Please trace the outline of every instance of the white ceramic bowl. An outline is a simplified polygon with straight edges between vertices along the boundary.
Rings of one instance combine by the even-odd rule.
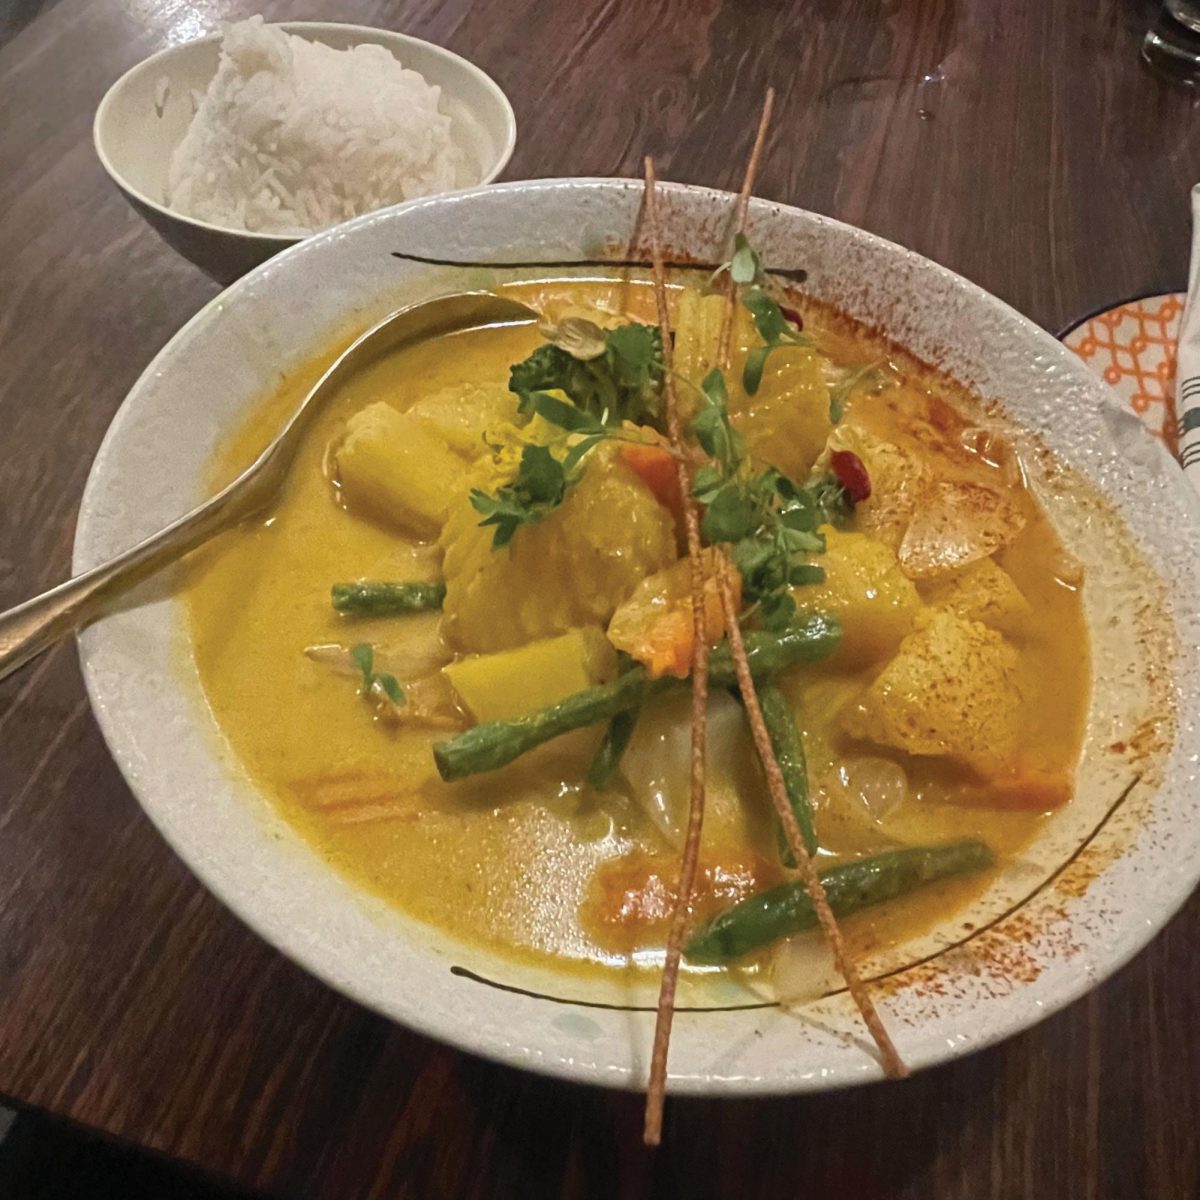
[[[93,128],[94,146],[103,167],[132,205],[172,247],[219,282],[228,283],[301,239],[291,235],[259,234],[224,227],[174,212],[165,202],[169,160],[193,117],[193,93],[203,91],[216,73],[221,35],[214,35],[161,51],[130,69],[108,89],[96,112]],[[451,135],[480,169],[470,185],[493,181],[509,162],[516,140],[515,116],[507,97],[491,78],[472,63],[437,45],[389,30],[338,23],[294,22],[279,25],[288,32],[343,50],[361,44],[379,45],[391,50],[404,66],[417,71],[442,90],[441,110],[452,118]]]
[[[1200,872],[1196,739],[1200,702],[1200,529],[1183,476],[1129,417],[1110,409],[1106,387],[1050,336],[993,297],[934,263],[860,231],[811,213],[755,202],[749,233],[770,266],[808,268],[807,290],[882,329],[988,398],[987,420],[1015,433],[1031,483],[1091,575],[1084,592],[1096,682],[1076,795],[977,903],[934,931],[864,961],[900,1051],[914,1069],[968,1052],[1026,1027],[1085,991],[1141,948],[1190,893]],[[454,941],[369,897],[331,870],[252,787],[229,754],[200,692],[179,603],[160,589],[80,635],[82,662],[94,709],[114,756],[149,816],[202,880],[259,933],[334,987],[407,1025],[502,1061],[587,1082],[640,1087],[646,1077],[654,992],[616,982],[593,985]],[[499,266],[625,256],[641,198],[640,184],[618,180],[550,180],[482,188],[384,210],[314,237],[257,269],[198,314],[155,358],[123,404],[97,456],[82,504],[73,565],[83,570],[158,528],[199,501],[213,450],[295,363],[403,303],[492,281],[568,270]],[[854,1009],[843,992],[787,1012],[728,979],[689,987],[670,1050],[672,1089],[706,1093],[787,1091],[831,1087],[879,1077]],[[699,188],[667,187],[662,202],[674,250],[710,262],[721,242],[731,197]],[[1087,486],[1067,487],[1045,445],[1077,470]],[[432,265],[405,255],[488,266]]]

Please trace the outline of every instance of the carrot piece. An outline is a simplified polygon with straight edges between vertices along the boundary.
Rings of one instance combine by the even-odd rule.
[[[679,678],[686,678],[690,671],[694,642],[694,631],[691,604],[665,612],[655,620],[646,633],[640,656],[654,679],[669,674]]]
[[[1011,772],[988,778],[985,782],[971,785],[964,795],[965,802],[976,806],[1014,811],[1046,812],[1058,809],[1069,801],[1073,792],[1073,781],[1068,774],[1031,767],[1017,766]]]
[[[625,463],[646,485],[658,501],[672,513],[678,523],[682,524],[683,501],[680,489],[678,472],[672,455],[665,447],[656,444],[626,443],[620,447],[620,457]]]

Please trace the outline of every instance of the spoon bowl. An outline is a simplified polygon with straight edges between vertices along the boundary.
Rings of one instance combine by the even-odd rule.
[[[217,494],[171,524],[117,556],[0,615],[0,681],[65,636],[90,622],[120,595],[226,529],[268,506],[280,489],[313,416],[347,378],[372,361],[402,345],[461,330],[490,325],[522,323],[537,319],[538,313],[518,301],[486,292],[469,292],[442,296],[397,310],[364,332],[331,364],[270,444],[243,473]]]

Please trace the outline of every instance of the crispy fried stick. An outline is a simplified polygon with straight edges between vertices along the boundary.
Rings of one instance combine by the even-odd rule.
[[[691,561],[692,616],[693,620],[690,806],[676,898],[671,920],[659,996],[644,1119],[644,1142],[654,1147],[660,1143],[667,1070],[667,1061],[683,940],[690,917],[704,812],[707,726],[708,637],[706,629],[705,576],[701,550],[699,513],[692,492],[691,470],[679,418],[672,372],[670,327],[654,168],[650,156],[645,157],[645,214],[651,249],[654,283],[664,362],[663,374],[666,420],[681,494],[688,550]]]
[[[840,973],[879,1051],[884,1071],[889,1077],[903,1078],[908,1071],[892,1041],[845,945],[839,925],[829,906],[826,894],[807,849],[787,796],[786,786],[761,711],[753,678],[748,664],[737,612],[737,603],[730,580],[731,564],[723,548],[719,554],[717,568],[722,606],[741,696],[768,785],[769,793],[783,827],[789,847],[793,854]]]
[[[755,137],[735,210],[735,234],[743,232],[749,204],[774,106],[775,92],[773,87],[768,87]],[[726,274],[722,282],[727,300],[719,335],[717,363],[724,369],[728,366],[733,320],[735,309],[736,287],[731,275]]]
[[[773,803],[823,931],[829,943],[838,968],[879,1051],[886,1075],[903,1078],[908,1073],[846,948],[844,940],[802,836],[787,797],[786,786],[761,711],[752,674],[748,667],[731,580],[732,564],[724,548],[717,558],[717,575],[723,613],[742,698]],[[763,106],[762,115],[735,211],[734,235],[743,231],[751,192],[773,106],[774,90],[769,88]],[[727,301],[722,323],[718,353],[718,366],[728,369],[731,332],[736,301],[736,288],[731,277],[727,281]]]

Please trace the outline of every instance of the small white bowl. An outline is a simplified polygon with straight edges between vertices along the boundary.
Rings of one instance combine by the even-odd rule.
[[[289,235],[254,233],[213,224],[172,210],[166,203],[166,182],[171,155],[185,134],[194,112],[193,95],[206,89],[218,66],[221,37],[219,33],[159,52],[130,69],[111,86],[98,107],[93,124],[94,145],[101,164],[131,204],[172,247],[220,283],[229,283],[302,238]],[[290,22],[279,24],[286,31],[340,50],[367,43],[390,49],[405,67],[417,71],[442,91],[442,111],[451,117],[451,135],[479,167],[479,178],[466,181],[465,186],[491,183],[509,162],[516,140],[515,118],[510,102],[494,80],[474,64],[435,44],[388,30],[340,23]]]

